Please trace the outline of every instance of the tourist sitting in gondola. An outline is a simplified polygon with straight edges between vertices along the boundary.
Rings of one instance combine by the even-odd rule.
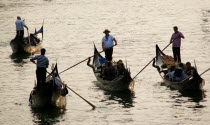
[[[186,77],[186,75],[183,69],[184,69],[184,64],[182,63],[180,63],[178,68],[175,69],[174,76],[174,81],[178,82],[184,80]]]
[[[190,62],[187,62],[186,65],[185,73],[189,76],[192,75],[195,69],[196,68],[192,67]]]
[[[119,60],[117,63],[117,76],[123,75],[125,71],[126,70],[124,65],[122,61],[123,60]]]
[[[115,69],[110,61],[106,61],[105,63],[105,67],[103,73],[103,79],[105,80],[109,80],[110,81],[116,78],[116,73],[117,75],[116,69]]]
[[[175,66],[171,66],[168,73],[164,76],[171,81],[174,81],[174,78]]]

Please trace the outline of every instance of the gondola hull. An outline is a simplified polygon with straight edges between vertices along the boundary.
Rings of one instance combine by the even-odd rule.
[[[17,40],[13,39],[12,41],[11,39],[10,45],[12,49],[13,53],[25,53],[34,54],[40,52],[41,48],[42,48],[41,43],[41,42],[37,44],[32,46],[31,44],[23,42],[21,42]]]
[[[55,82],[56,82],[56,79],[60,79],[60,78],[57,73],[57,64],[56,66],[56,70],[55,68],[51,74],[47,76],[46,81],[46,82],[39,90],[35,89],[32,90],[29,99],[29,103],[32,108],[48,108],[52,107],[59,108],[65,108],[66,106],[66,94],[68,94],[68,90],[66,88],[62,89],[62,91],[60,90]]]
[[[179,82],[173,82],[168,79],[169,78],[164,77],[164,74],[160,72],[164,71],[163,70],[161,67],[164,63],[163,64],[162,56],[166,56],[165,55],[159,48],[157,44],[156,46],[156,66],[153,67],[157,68],[157,70],[159,74],[163,80],[164,82],[162,84],[173,89],[178,90],[183,92],[184,91],[203,91],[203,86],[205,85],[205,81],[201,78],[199,74],[198,75],[196,68],[195,70],[193,74],[193,75],[190,76],[183,80]]]
[[[102,66],[101,65],[99,60],[101,58],[103,58],[98,51],[94,45],[95,50],[94,53],[93,66],[93,68],[94,66],[93,71],[98,82],[97,83],[98,86],[102,89],[110,91],[125,91],[129,90],[129,91],[133,92],[134,88],[134,79],[133,81],[130,75],[130,72],[126,69],[124,74],[117,77],[113,80],[109,81],[110,80],[105,80],[100,77],[98,72],[96,71],[98,67]]]

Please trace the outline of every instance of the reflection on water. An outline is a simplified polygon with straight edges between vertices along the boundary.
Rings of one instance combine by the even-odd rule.
[[[24,53],[25,54],[13,53],[14,54],[10,55],[10,57],[14,63],[18,63],[22,64],[26,63],[25,59],[26,61],[30,56],[30,54]]]
[[[34,117],[33,122],[36,124],[43,124],[52,125],[58,123],[62,120],[61,118],[65,113],[65,109],[52,108],[46,109],[35,109],[31,108],[31,111],[33,115],[33,119]]]
[[[106,95],[108,100],[113,100],[118,102],[118,103],[123,105],[123,108],[129,108],[134,107],[133,103],[133,99],[135,95],[134,92],[132,94],[129,90],[127,91],[118,91],[114,92],[108,91],[104,91],[104,95]]]

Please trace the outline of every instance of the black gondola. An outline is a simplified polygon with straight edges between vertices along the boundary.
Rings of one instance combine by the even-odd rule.
[[[163,58],[163,57],[167,55],[165,54],[159,49],[158,45],[156,45],[156,61],[154,62],[153,63],[153,67],[157,68],[158,72],[163,80],[164,80],[163,84],[173,89],[175,89],[181,91],[202,91],[203,89],[203,87],[205,83],[203,79],[201,78],[196,69],[194,71],[192,75],[188,76],[183,80],[178,82],[174,82],[164,76],[164,71],[168,70],[166,69],[164,69],[167,64],[164,63]],[[156,64],[155,66],[154,64],[155,62]]]
[[[115,77],[113,80],[106,80],[101,77],[102,76],[102,72],[100,67],[103,66],[100,63],[100,59],[103,58],[100,54],[94,44],[94,50],[93,67],[93,71],[98,82],[97,81],[97,85],[101,88],[105,90],[112,91],[121,91],[128,90],[132,92],[134,88],[134,82],[131,77],[130,75],[130,71],[126,68],[123,74]]]
[[[42,48],[41,43],[42,45],[42,40],[40,40],[37,36],[38,33],[40,33],[39,31],[41,31],[42,32],[42,36],[43,36],[43,25],[42,27],[38,32],[33,33],[35,34],[30,34],[30,36],[26,37],[23,38],[23,41],[19,40],[17,39],[19,38],[15,38],[10,41],[10,45],[12,49],[13,53],[23,53],[34,54],[40,52],[41,48]]]
[[[65,108],[66,106],[66,94],[68,94],[68,90],[67,90],[66,86],[65,86],[61,83],[61,79],[58,73],[57,67],[57,63],[54,68],[50,74],[46,77],[46,82],[44,85],[43,84],[39,90],[35,89],[32,90],[29,98],[29,102],[32,108],[39,108],[50,107]]]

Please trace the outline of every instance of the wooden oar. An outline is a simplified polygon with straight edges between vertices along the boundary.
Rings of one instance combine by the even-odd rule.
[[[30,51],[32,57],[32,50],[31,46],[30,37],[28,29],[27,28],[28,38],[30,46]]]
[[[152,60],[143,68],[136,74],[137,75],[132,78],[135,79],[147,66],[153,61],[153,57]],[[162,50],[163,52],[171,43],[171,42]],[[155,58],[155,57],[154,56],[154,58]]]
[[[81,98],[91,106],[92,106],[93,110],[94,109],[97,107],[91,103],[84,98],[72,89],[65,84],[63,82],[56,78],[58,81],[62,83],[62,85],[66,86],[67,88],[77,95]],[[50,75],[51,75],[48,71],[47,73]]]
[[[192,77],[194,75],[191,75],[189,76],[180,82],[183,82]],[[205,73],[210,70],[210,68],[206,70],[200,74],[200,76],[204,74]]]
[[[59,73],[60,74],[74,67],[87,60],[90,58],[95,56],[95,54],[77,63],[66,69]],[[101,51],[98,53],[101,53],[105,51],[105,50]],[[116,46],[115,44],[113,47]]]

